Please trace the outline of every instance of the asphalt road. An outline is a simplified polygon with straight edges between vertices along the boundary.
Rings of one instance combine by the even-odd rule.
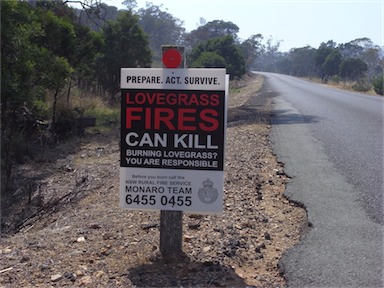
[[[280,161],[285,164],[285,172],[292,178],[285,192],[287,197],[304,205],[308,215],[309,227],[300,244],[289,251],[281,261],[281,266],[290,287],[384,287],[383,278],[383,126],[384,104],[383,98],[329,88],[292,77],[276,74],[262,73],[265,77],[264,91],[276,96],[273,99],[272,136],[275,151]]]

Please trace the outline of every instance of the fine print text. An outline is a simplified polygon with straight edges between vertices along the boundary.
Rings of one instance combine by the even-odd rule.
[[[191,181],[185,180],[185,176],[169,176],[159,175],[155,176],[137,175],[132,175],[132,179],[125,181],[125,194],[126,192],[125,200],[126,204],[130,205],[145,206],[169,206],[173,208],[176,207],[189,207],[193,205]]]

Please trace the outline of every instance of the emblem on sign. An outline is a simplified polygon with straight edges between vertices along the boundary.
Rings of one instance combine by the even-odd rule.
[[[211,204],[215,202],[217,200],[218,196],[218,192],[216,188],[213,188],[213,183],[209,178],[205,181],[203,181],[203,185],[204,187],[199,189],[198,194],[200,201],[206,204]]]

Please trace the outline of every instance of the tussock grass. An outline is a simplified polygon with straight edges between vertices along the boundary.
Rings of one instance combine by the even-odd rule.
[[[81,92],[75,89],[71,95],[68,102],[65,97],[61,97],[58,103],[58,111],[63,111],[67,110],[71,111],[71,114],[78,117],[96,117],[96,127],[98,128],[111,126],[115,126],[119,123],[120,119],[120,103],[116,103],[116,105],[111,106],[107,102],[102,95],[86,92]]]

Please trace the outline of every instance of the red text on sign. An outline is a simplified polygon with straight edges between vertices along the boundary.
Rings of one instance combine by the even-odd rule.
[[[191,106],[218,106],[220,103],[220,96],[215,93],[210,94],[204,93],[200,94],[192,93],[194,94],[179,93],[169,92],[171,93],[155,92],[140,92],[132,93],[128,92],[125,94],[126,98],[126,104],[135,104],[142,105],[146,104],[153,105],[168,105]]]
[[[208,132],[215,131],[219,128],[218,112],[216,110],[207,108],[199,111],[195,108],[181,108],[175,109],[158,107],[154,108],[148,107],[126,107],[126,129],[132,129],[136,123],[144,123],[144,128],[149,129],[158,130],[162,129],[173,130],[194,131],[201,130]]]

